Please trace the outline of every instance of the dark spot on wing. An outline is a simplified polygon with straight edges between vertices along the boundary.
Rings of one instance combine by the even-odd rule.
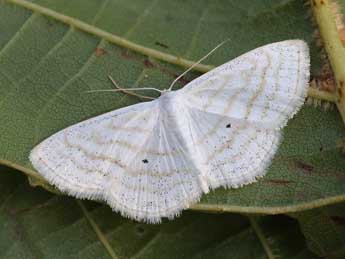
[[[146,159],[142,160],[142,162],[146,164],[146,163],[150,162]]]
[[[226,128],[231,128],[231,124],[230,123],[226,125]]]

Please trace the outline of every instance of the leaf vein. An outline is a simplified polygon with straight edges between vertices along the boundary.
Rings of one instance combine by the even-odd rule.
[[[153,0],[143,12],[141,15],[139,15],[136,21],[133,26],[131,26],[128,30],[123,36],[125,38],[129,38],[137,28],[140,24],[142,24],[144,20],[150,13],[154,7],[158,2],[160,0]]]
[[[8,47],[10,47],[13,42],[15,42],[20,35],[20,34],[30,23],[33,18],[34,20],[34,15],[35,17],[36,13],[32,13],[27,19],[21,26],[17,31],[11,38],[0,50],[0,57],[5,52]]]

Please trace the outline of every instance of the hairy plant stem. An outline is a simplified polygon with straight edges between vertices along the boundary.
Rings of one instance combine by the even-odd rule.
[[[325,101],[333,103],[337,102],[336,101],[336,95],[333,93],[328,92],[319,90],[311,87],[308,90],[308,97]]]
[[[336,26],[335,19],[334,15],[331,9],[330,2],[329,0],[311,0],[311,4],[319,29],[324,45],[326,51],[331,64],[335,79],[336,83],[336,97],[335,102],[343,120],[345,123],[345,50],[340,38],[340,36]]]

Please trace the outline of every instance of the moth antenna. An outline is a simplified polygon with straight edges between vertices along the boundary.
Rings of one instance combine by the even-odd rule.
[[[108,77],[115,87],[117,89],[108,89],[92,90],[86,91],[86,93],[101,92],[123,92],[133,96],[135,96],[139,98],[154,100],[155,98],[149,96],[138,94],[131,91],[148,90],[152,90],[160,92],[158,93],[162,93],[163,92],[159,89],[153,88],[124,88],[120,87],[114,79],[109,75]]]
[[[227,42],[231,40],[229,39],[227,39],[225,40],[219,44],[208,53],[195,63],[184,72],[175,79],[170,86],[168,90],[172,90],[174,84],[181,78],[191,70],[197,65],[199,64],[205,59],[209,56],[220,47]]]
[[[122,91],[123,90],[154,90],[159,92],[162,93],[162,90],[155,88],[124,88],[120,87],[114,79],[109,75],[108,78],[109,76],[109,78],[116,88]]]

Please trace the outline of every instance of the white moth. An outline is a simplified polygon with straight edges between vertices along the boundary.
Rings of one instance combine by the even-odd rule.
[[[220,186],[236,188],[253,182],[264,175],[280,142],[281,129],[302,105],[307,94],[309,78],[309,52],[307,44],[300,40],[289,40],[262,46],[218,67],[187,84],[183,89],[175,91],[165,90],[159,98],[123,108],[89,119],[58,132],[35,147],[30,154],[30,160],[39,173],[52,184],[62,191],[75,197],[106,201],[116,211],[129,218],[152,223],[160,222],[163,217],[173,218],[191,205],[199,201],[202,194]]]

